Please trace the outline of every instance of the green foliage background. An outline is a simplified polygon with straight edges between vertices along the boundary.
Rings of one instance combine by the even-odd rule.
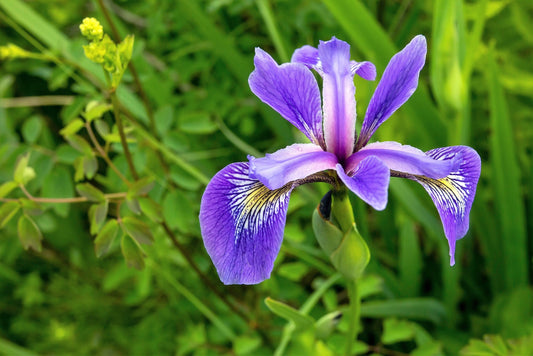
[[[17,160],[27,153],[36,177],[25,185],[30,195],[39,198],[87,197],[97,201],[72,204],[33,203],[17,188],[0,199],[0,355],[54,354],[139,355],[292,354],[337,354],[342,352],[347,325],[343,317],[333,331],[313,323],[327,314],[348,309],[345,283],[335,272],[314,238],[309,220],[327,185],[302,186],[291,199],[283,246],[270,280],[256,286],[222,286],[202,244],[197,217],[202,193],[208,179],[226,164],[276,150],[302,138],[292,127],[251,93],[246,81],[253,67],[254,46],[263,48],[281,63],[289,60],[293,49],[335,36],[352,44],[352,58],[375,62],[379,78],[391,56],[418,33],[428,38],[428,57],[416,94],[376,133],[379,140],[394,140],[426,150],[439,146],[465,144],[476,148],[482,159],[482,171],[467,237],[458,242],[457,265],[449,268],[447,246],[437,212],[423,189],[418,184],[392,179],[387,210],[378,213],[352,196],[358,228],[369,244],[373,257],[362,283],[362,331],[353,354],[413,355],[533,354],[533,292],[531,288],[533,187],[533,4],[528,0],[432,1],[389,0],[371,1],[343,0],[154,0],[132,1],[0,0],[0,45],[14,43],[37,56],[0,61],[0,183],[12,182]],[[111,103],[101,69],[84,57],[78,25],[88,15],[98,18],[113,38],[112,21],[121,39],[130,34],[136,36],[132,60],[135,70],[126,71],[118,92],[133,160],[138,175],[156,182],[147,196],[126,185],[93,148],[83,153],[59,131],[84,114],[88,102]],[[90,183],[106,194],[125,193],[110,201],[107,218],[128,217],[139,223],[133,234],[153,235],[153,245],[140,244],[119,232],[104,257],[96,258],[89,209],[103,201],[75,184]],[[136,180],[128,167],[111,110],[104,113],[97,126],[98,140],[109,153],[110,160],[131,181]],[[362,118],[376,83],[356,79],[358,118]],[[36,223],[23,223],[33,244],[42,232],[42,251],[25,250],[17,237],[25,217]],[[76,160],[93,155],[99,167],[92,176],[90,164],[76,169]],[[89,142],[88,133],[81,128],[77,135]],[[284,309],[286,304],[301,311]]]

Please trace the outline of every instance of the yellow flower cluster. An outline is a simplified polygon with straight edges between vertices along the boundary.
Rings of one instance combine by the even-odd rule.
[[[111,74],[111,87],[116,88],[124,73],[131,58],[134,39],[131,35],[126,37],[122,42],[117,44],[106,34],[104,34],[102,26],[96,18],[85,18],[80,26],[80,30],[83,36],[90,40],[89,44],[83,46],[86,57],[94,62],[102,65],[105,71]]]
[[[10,59],[17,58],[26,58],[33,57],[33,54],[13,44],[9,44],[4,46],[0,46],[0,60]]]
[[[102,39],[103,35],[103,27],[97,19],[91,17],[89,18],[84,18],[81,25],[79,27],[82,34],[85,37],[90,41],[98,41]]]

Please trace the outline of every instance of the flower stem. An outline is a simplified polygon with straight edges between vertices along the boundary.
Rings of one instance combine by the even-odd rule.
[[[345,355],[351,355],[352,351],[353,345],[357,337],[359,330],[360,314],[361,304],[361,300],[360,296],[358,292],[357,280],[351,280],[346,282],[347,284],[350,303],[349,314],[349,327],[347,335],[346,344]]]

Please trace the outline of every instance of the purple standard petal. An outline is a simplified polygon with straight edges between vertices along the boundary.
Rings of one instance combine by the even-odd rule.
[[[355,99],[355,87],[353,81],[353,75],[351,71],[350,52],[350,47],[346,42],[336,39],[334,36],[330,41],[324,42],[321,41],[318,47],[319,56],[323,72],[323,100],[324,122],[324,136],[328,152],[333,152],[341,161],[348,157],[353,151],[355,136],[356,104]]]
[[[278,189],[282,187],[286,184],[293,181],[303,179],[315,173],[329,169],[334,169],[337,162],[336,156],[332,153],[323,151],[321,147],[313,144],[293,144],[272,154],[268,154],[262,158],[258,158],[250,157],[250,178],[257,179],[269,189]]]
[[[369,144],[360,150],[351,155],[346,161],[345,166],[348,173],[356,167],[365,158],[371,156],[375,156],[388,166],[389,170],[415,175],[421,175],[434,179],[443,178],[458,168],[461,162],[462,158],[460,154],[456,155],[453,159],[445,160],[437,160],[432,158],[422,151],[414,147],[390,141],[391,142],[378,142]]]
[[[377,210],[382,210],[386,207],[388,196],[388,189],[390,177],[390,170],[378,157],[371,156],[364,158],[350,175],[347,175],[341,165],[337,163],[336,170],[338,175],[347,187],[367,203]]]
[[[469,226],[469,215],[475,194],[478,180],[480,175],[481,165],[480,157],[474,149],[466,146],[453,146],[449,147],[439,148],[425,152],[430,157],[437,160],[453,160],[457,156],[461,157],[459,167],[450,173],[447,177],[439,179],[433,179],[422,176],[416,176],[406,177],[417,181],[424,187],[431,197],[439,213],[449,245],[450,251],[450,265],[455,265],[455,257],[454,259],[456,241],[464,237],[468,230]]]
[[[202,198],[199,216],[201,231],[206,249],[214,264],[221,280],[225,284],[256,284],[270,277],[274,261],[279,251],[282,240],[290,194],[293,188],[288,186],[278,190],[270,190],[258,181],[248,177],[249,173],[248,163],[234,163],[227,166],[216,174],[207,186]]]
[[[270,106],[307,136],[314,144],[325,146],[322,132],[322,121],[320,91],[315,78],[311,71],[301,64],[293,63],[288,63],[278,66],[269,54],[257,47],[254,60],[255,70],[249,75],[249,84],[253,93]]]
[[[424,36],[418,35],[402,50],[392,57],[370,101],[363,123],[360,135],[357,144],[357,148],[364,147],[379,126],[385,121],[402,105],[406,102],[416,89],[418,84],[419,73],[424,65],[426,53],[426,41]]]

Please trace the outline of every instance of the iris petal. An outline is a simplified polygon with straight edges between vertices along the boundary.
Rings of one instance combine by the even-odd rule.
[[[407,101],[417,88],[418,84],[419,73],[424,65],[427,47],[425,37],[419,34],[402,50],[392,57],[376,89],[367,109],[358,141],[356,146],[359,148],[364,147],[379,126],[385,121],[402,105]]]
[[[323,73],[323,88],[324,136],[328,152],[334,153],[341,161],[348,157],[353,151],[355,138],[356,104],[355,99],[355,88],[351,71],[350,54],[350,46],[345,42],[337,39],[334,37],[329,41],[320,43],[318,47],[318,51]]]
[[[205,247],[215,266],[221,280],[225,284],[256,284],[270,277],[274,262],[281,245],[289,199],[293,187],[288,185],[276,190],[270,190],[257,180],[249,178],[249,163],[234,163],[227,166],[216,174],[208,185],[202,198],[199,217],[201,230]]]
[[[270,106],[308,137],[315,144],[324,146],[322,127],[321,99],[318,85],[311,71],[301,64],[289,63],[278,65],[269,54],[256,47],[256,54],[254,59],[255,67],[249,78],[249,84],[253,93]]]
[[[386,207],[388,196],[388,189],[390,177],[390,170],[380,159],[374,156],[370,156],[362,160],[354,170],[348,176],[341,165],[337,163],[336,170],[338,175],[347,187],[368,204],[377,210],[382,210]]]
[[[481,164],[480,158],[476,151],[469,147],[465,146],[450,146],[452,147],[436,148],[425,153],[430,157],[437,160],[452,160],[456,157],[460,157],[460,162],[458,168],[450,173],[447,177],[439,179],[433,179],[423,176],[414,176],[406,177],[417,181],[424,187],[431,197],[439,213],[450,250],[450,264],[455,265],[455,257],[454,259],[456,241],[464,237],[468,230],[469,226],[469,215],[474,198],[478,181],[480,176]]]
[[[402,145],[397,142],[390,141],[386,142],[376,142],[367,145],[360,150],[356,152],[347,159],[345,166],[347,172],[353,170],[359,163],[363,159],[370,156],[375,156],[388,166],[390,170],[413,175],[422,175],[427,177],[436,179],[445,177],[453,170],[459,167],[461,157],[457,154],[453,159],[445,160],[435,160],[422,151],[414,147],[406,145]]]
[[[323,151],[321,147],[313,144],[293,144],[272,154],[268,154],[262,158],[258,158],[250,157],[250,177],[259,180],[270,189],[277,189],[292,181],[303,179],[315,173],[329,169],[334,169],[337,162],[336,156],[331,153]]]

